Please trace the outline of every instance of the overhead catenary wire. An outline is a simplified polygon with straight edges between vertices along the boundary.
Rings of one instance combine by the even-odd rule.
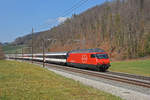
[[[88,2],[90,0],[82,0],[80,1],[74,5],[69,9],[64,12],[64,14],[62,14],[62,17],[64,17],[69,14],[71,13],[82,5]]]
[[[73,12],[73,11],[77,9],[89,1],[90,0],[80,0],[79,2],[75,3],[72,7],[68,9],[62,14],[57,17],[57,18],[62,17],[64,17],[68,15]],[[39,26],[41,28],[39,29],[44,29],[49,27],[53,24],[51,23],[47,23],[45,24],[45,23]]]
[[[70,8],[65,11],[60,15],[57,17],[64,17],[69,14],[76,9],[77,9],[78,6],[80,6],[88,1],[89,0],[81,0],[79,1]],[[46,24],[40,25],[40,27],[45,28],[53,24],[47,23]]]

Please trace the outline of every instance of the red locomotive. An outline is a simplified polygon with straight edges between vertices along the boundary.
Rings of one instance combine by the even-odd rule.
[[[85,68],[92,69],[96,69],[100,71],[105,71],[110,67],[110,63],[109,58],[107,54],[104,50],[100,49],[96,48],[98,49],[89,49],[75,50],[68,52],[67,59],[67,65],[73,66],[76,67]]]

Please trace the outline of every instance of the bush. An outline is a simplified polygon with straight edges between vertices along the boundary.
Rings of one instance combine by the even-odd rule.
[[[4,59],[5,58],[4,53],[2,49],[2,46],[0,44],[0,60]]]

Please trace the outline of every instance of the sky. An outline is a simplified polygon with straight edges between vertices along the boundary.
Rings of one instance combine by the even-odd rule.
[[[100,4],[104,2],[105,0],[62,0],[0,0],[0,42],[11,42],[17,38],[31,33],[33,27],[34,29],[34,31],[37,32],[50,29],[51,27],[55,26],[64,21],[65,21],[65,19],[69,17],[73,14],[79,14],[85,11],[89,8],[93,7]],[[78,4],[68,13],[70,14],[65,15],[65,13],[68,9],[72,8],[75,4]],[[84,2],[84,1],[88,1],[86,3],[79,5],[81,4],[77,3],[81,1]]]

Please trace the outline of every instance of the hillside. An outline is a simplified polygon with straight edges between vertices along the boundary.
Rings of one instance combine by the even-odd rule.
[[[21,53],[23,51],[20,49],[24,48],[24,45],[15,45],[9,44],[7,45],[3,45],[2,48],[5,54],[16,53]]]
[[[54,40],[56,41],[50,41],[46,42],[47,51],[67,51],[72,49],[89,48],[101,48],[107,51],[112,58],[120,59],[131,58],[139,57],[149,55],[150,53],[150,13],[148,13],[150,10],[150,0],[113,0],[100,5],[98,5],[78,15],[72,15],[72,17],[67,19],[65,22],[47,31],[37,33],[34,37],[34,52],[41,52],[42,48],[42,37],[46,40],[50,38],[56,39]],[[18,43],[23,40],[27,41],[26,42],[22,42],[31,46],[31,38],[27,38],[25,37],[20,39]]]

